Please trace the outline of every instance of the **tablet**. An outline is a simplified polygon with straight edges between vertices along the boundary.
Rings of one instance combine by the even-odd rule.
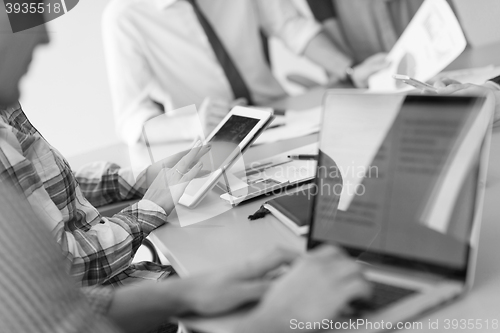
[[[263,110],[237,106],[231,110],[221,122],[207,138],[203,144],[210,144],[212,148],[209,153],[202,159],[204,171],[209,171],[208,175],[200,178],[193,179],[189,184],[179,201],[181,205],[191,208],[195,207],[215,185],[222,175],[223,171],[229,168],[237,159],[263,131],[270,124],[274,118],[272,112]]]

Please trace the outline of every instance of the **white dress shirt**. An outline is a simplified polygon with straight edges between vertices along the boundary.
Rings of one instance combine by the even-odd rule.
[[[153,103],[152,99],[164,104],[167,111],[193,104],[199,106],[206,96],[230,102],[234,99],[230,85],[190,4],[182,0],[112,0],[106,9],[103,18],[103,36],[117,127],[120,137],[128,143],[139,141],[143,124],[148,120],[162,113],[159,107]],[[262,104],[284,96],[285,92],[273,75],[265,59],[259,32],[261,27],[267,35],[279,38],[295,53],[301,53],[321,28],[314,20],[302,16],[290,0],[198,0],[199,6],[212,25],[248,86],[256,104]]]

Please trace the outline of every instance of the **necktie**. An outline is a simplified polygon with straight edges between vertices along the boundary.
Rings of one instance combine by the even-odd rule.
[[[253,104],[250,92],[247,86],[227,51],[211,25],[200,9],[196,0],[187,0],[192,6],[201,26],[202,26],[216,56],[218,61],[222,67],[229,82],[235,98],[246,98],[249,105],[253,105]]]
[[[380,39],[385,51],[390,51],[397,41],[398,37],[396,34],[393,22],[389,8],[389,5],[392,0],[383,0],[373,3],[372,9],[375,17],[376,17],[379,28]]]

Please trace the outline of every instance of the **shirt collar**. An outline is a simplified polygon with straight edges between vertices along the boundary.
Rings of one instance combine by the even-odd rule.
[[[157,5],[159,8],[160,9],[165,9],[170,6],[179,1],[180,0],[156,0]]]

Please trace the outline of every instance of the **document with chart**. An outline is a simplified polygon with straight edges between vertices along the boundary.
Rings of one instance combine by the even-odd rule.
[[[448,4],[445,0],[426,0],[421,7],[386,58],[390,63],[389,67],[373,75],[369,80],[369,86],[371,90],[380,91],[395,91],[412,89],[407,85],[393,79],[392,75],[397,74],[407,75],[421,81],[426,81],[435,76],[459,56],[466,47],[467,43],[457,18]]]

